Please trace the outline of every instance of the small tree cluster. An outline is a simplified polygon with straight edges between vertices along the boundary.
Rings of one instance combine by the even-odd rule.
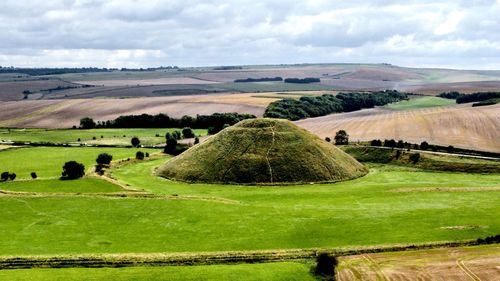
[[[321,253],[317,258],[317,263],[314,269],[314,274],[321,280],[335,280],[335,267],[336,267],[338,263],[337,258],[326,253]]]
[[[96,127],[96,124],[92,118],[88,117],[83,117],[85,118],[80,119],[80,128],[83,129],[91,129]]]
[[[2,181],[13,180],[11,181],[15,180],[15,179],[17,175],[14,173],[4,172],[0,175],[0,178]]]
[[[182,134],[183,138],[194,138],[195,136],[194,131],[189,127],[184,127],[182,130]]]
[[[382,146],[382,141],[378,139],[375,139],[371,141],[370,144],[372,146]]]
[[[70,180],[77,179],[83,177],[85,173],[85,169],[84,165],[75,161],[69,161],[64,164],[64,165],[61,179],[66,179]]]
[[[347,145],[349,142],[349,136],[345,130],[339,130],[336,134],[334,138],[335,140],[335,144],[338,145]]]
[[[109,165],[111,163],[112,159],[112,155],[111,155],[107,153],[100,153],[96,159],[96,163],[100,165]]]

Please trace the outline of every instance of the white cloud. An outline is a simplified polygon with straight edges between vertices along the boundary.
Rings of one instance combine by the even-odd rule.
[[[56,0],[50,1],[7,0],[0,2],[0,65],[49,66],[73,66],[142,67],[174,64],[183,66],[200,65],[323,62],[385,62],[416,66],[432,63],[461,68],[479,68],[492,67],[500,69],[500,16],[500,0],[466,0],[453,1],[409,0],[404,2],[391,0],[360,1],[320,0],[297,1],[221,0],[154,0],[148,1],[126,0]]]

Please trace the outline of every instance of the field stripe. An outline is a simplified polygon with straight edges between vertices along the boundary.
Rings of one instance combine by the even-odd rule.
[[[476,281],[481,281],[481,279],[475,274],[466,266],[462,260],[457,260],[456,263],[459,268],[468,276],[473,280]]]

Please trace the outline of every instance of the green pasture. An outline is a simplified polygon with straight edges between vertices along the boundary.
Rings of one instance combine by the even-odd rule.
[[[31,179],[30,172],[36,172],[39,179],[54,178],[60,176],[65,162],[73,160],[84,164],[87,171],[95,165],[95,160],[99,154],[105,152],[111,154],[114,160],[129,158],[134,158],[137,151],[149,152],[150,153],[159,152],[160,150],[138,148],[109,148],[87,147],[21,147],[19,148],[11,148],[6,150],[0,151],[0,171],[3,172],[7,171],[11,173],[16,173],[17,177],[16,180],[23,179]]]
[[[423,108],[452,105],[457,104],[454,100],[437,97],[425,96],[427,97],[421,97],[413,98],[409,100],[392,103],[383,107],[390,109],[395,110],[405,110]]]
[[[370,174],[358,179],[334,184],[268,187],[192,184],[174,182],[154,176],[152,171],[168,159],[160,159],[124,166],[114,171],[112,176],[131,187],[168,195],[174,195],[174,199],[62,197],[0,197],[2,216],[0,223],[0,252],[4,255],[28,255],[49,254],[181,252],[282,249],[335,247],[473,239],[499,233],[500,227],[497,215],[500,211],[500,197],[495,189],[500,181],[500,174],[475,174],[444,172],[431,172],[389,165],[370,165]],[[467,192],[452,188],[468,188]],[[428,190],[439,187],[446,190]]]
[[[147,267],[107,268],[74,268],[52,269],[31,269],[9,270],[0,270],[0,279],[12,281],[37,280],[69,281],[74,280],[170,280],[196,280],[233,281],[238,280],[261,281],[272,281],[317,280],[309,272],[310,266],[306,264],[294,262],[278,262],[276,263],[250,264],[222,265],[187,266]]]
[[[69,180],[49,179],[43,180],[39,179],[35,180],[17,180],[0,183],[0,190],[14,191],[19,192],[32,192],[55,193],[83,193],[106,192],[114,192],[123,191],[121,187],[103,180],[101,180],[94,178],[83,178],[85,179],[73,180]]]
[[[39,142],[66,143],[110,144],[113,145],[130,145],[132,137],[136,136],[140,139],[142,145],[148,145],[165,144],[165,132],[172,132],[176,130],[181,131],[183,129],[169,128],[157,128],[123,129],[88,129],[84,130],[78,129],[8,129],[4,128],[0,130],[0,140],[20,141]],[[202,129],[194,129],[196,135],[206,135],[208,130]],[[77,141],[80,137],[80,142]]]

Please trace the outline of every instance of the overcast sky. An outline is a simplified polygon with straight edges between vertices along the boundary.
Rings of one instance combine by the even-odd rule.
[[[377,0],[368,1],[354,0],[267,1],[257,0],[149,0],[145,1],[125,0],[1,0],[0,5],[0,65],[8,66],[145,67],[173,65],[188,66],[258,64],[348,62],[380,63],[385,62],[403,66],[467,68],[472,69],[500,69],[500,0],[458,0],[454,1],[428,0],[413,1]]]

